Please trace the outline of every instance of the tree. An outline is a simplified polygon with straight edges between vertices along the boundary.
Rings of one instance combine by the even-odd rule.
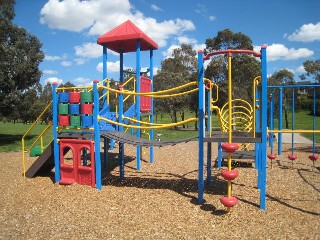
[[[268,78],[268,85],[277,85],[277,86],[281,85],[285,86],[286,85],[291,85],[295,84],[294,77],[293,73],[286,69],[285,69],[276,72]],[[283,106],[285,114],[285,124],[286,124],[285,128],[289,128],[288,115],[288,102],[291,102],[290,99],[292,100],[291,95],[292,91],[284,91],[283,96]],[[283,107],[278,105],[280,104],[275,104],[275,111],[277,114],[278,110],[277,112],[278,107]],[[275,102],[279,102],[278,99],[278,94],[276,94],[275,97]],[[270,94],[272,90],[269,90],[269,94]],[[294,90],[295,89],[291,90],[294,91]]]
[[[191,46],[186,44],[182,44],[180,48],[174,49],[173,53],[171,58],[168,58],[162,61],[161,65],[161,69],[154,78],[154,87],[155,91],[159,91],[176,87],[180,86],[189,82],[197,80],[197,66],[196,51],[193,50]],[[156,110],[159,112],[165,112],[169,113],[173,122],[177,122],[177,115],[179,112],[183,121],[184,117],[184,109],[189,106],[197,103],[193,101],[191,105],[191,95],[183,96],[161,99],[156,99],[155,102]]]
[[[216,37],[212,38],[208,38],[205,43],[206,43],[206,47],[205,52],[206,53],[218,50],[235,49],[246,49],[253,50],[252,40],[247,36],[241,32],[237,33],[232,32],[229,28],[218,32]]]
[[[15,0],[0,0],[0,56],[1,54],[0,63],[0,114],[5,115],[9,115],[14,112],[15,109],[21,101],[20,96],[25,91],[33,87],[37,87],[42,73],[41,72],[38,67],[44,56],[41,50],[42,43],[35,36],[30,34],[24,29],[12,24],[12,21],[15,15],[14,8]]]
[[[305,74],[300,75],[301,80],[306,80],[307,77],[311,77],[315,83],[320,83],[320,59],[314,61],[312,60],[308,60],[303,63],[303,66],[306,72],[307,73],[303,73]]]
[[[232,57],[232,78],[233,98],[241,98],[247,100],[247,101],[252,100],[252,89],[253,79],[260,74],[260,62],[253,56],[245,54],[234,54]],[[250,38],[241,32],[237,33],[232,32],[229,28],[218,32],[216,37],[207,39],[205,53],[207,54],[214,51],[232,49],[240,49],[253,50],[252,42]],[[228,94],[227,95],[228,87],[228,57],[225,55],[219,55],[212,58],[205,71],[205,77],[214,80],[219,87],[219,100],[217,104],[221,107],[223,105],[227,102]]]

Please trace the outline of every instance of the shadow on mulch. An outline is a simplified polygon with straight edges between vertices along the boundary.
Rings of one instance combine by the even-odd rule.
[[[270,200],[278,202],[278,203],[283,205],[289,208],[305,213],[312,215],[319,216],[319,213],[315,212],[313,212],[299,208],[291,205],[286,202],[285,203],[282,199],[281,201],[280,199],[267,194],[267,198],[271,199]],[[289,200],[288,198],[284,200]],[[290,200],[295,201],[291,199]]]
[[[205,203],[205,199],[202,203],[199,203],[197,198],[193,194],[198,192],[198,183],[197,179],[192,179],[185,177],[198,171],[197,169],[189,172],[182,175],[175,174],[167,172],[159,172],[151,174],[145,177],[140,174],[128,176],[124,179],[120,180],[119,176],[112,174],[112,171],[119,166],[117,155],[118,154],[114,154],[109,157],[109,164],[110,168],[107,170],[103,176],[102,184],[108,186],[121,186],[138,188],[149,189],[167,189],[175,192],[185,197],[190,199],[190,203],[195,205],[199,205],[201,210],[211,212],[215,215],[222,215],[228,213],[225,211],[217,210],[215,206]],[[210,184],[205,184],[205,194],[215,195],[219,195],[219,196],[227,194],[227,182],[219,178],[220,174],[217,174],[213,176]],[[132,157],[125,156],[125,164],[126,164],[136,159]],[[135,168],[128,166],[125,168],[135,170]],[[142,161],[147,163],[148,162],[142,159]]]

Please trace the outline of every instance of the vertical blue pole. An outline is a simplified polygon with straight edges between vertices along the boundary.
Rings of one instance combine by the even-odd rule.
[[[223,151],[222,150],[222,146],[221,142],[218,142],[218,168],[221,169],[222,165],[222,157]]]
[[[152,93],[154,89],[153,68],[153,51],[151,48],[150,53],[150,78],[152,82],[151,83],[151,91]],[[150,123],[154,124],[154,100],[155,99],[151,98],[151,102],[150,117]],[[154,163],[154,148],[152,145],[150,148],[150,163]],[[154,131],[152,128],[150,131],[150,139],[153,140],[154,140]]]
[[[53,101],[52,106],[53,118],[52,123],[53,121],[53,141],[54,155],[55,175],[55,182],[59,182],[60,180],[60,158],[59,153],[58,134],[57,130],[58,124],[58,95],[56,91],[57,85],[56,81],[52,86],[52,95]]]
[[[205,128],[204,130],[205,122],[205,116],[204,112],[205,98],[204,100],[205,94],[203,79],[204,77],[203,60],[204,62],[203,55],[203,51],[198,51],[198,87],[199,91],[198,96],[198,135],[199,139],[198,144],[198,202],[199,204],[203,203],[204,185],[204,142]]]
[[[98,119],[99,109],[99,96],[97,84],[99,81],[97,80],[93,80],[94,102],[93,116],[94,124],[94,145],[95,151],[94,149],[95,157],[95,161],[96,187],[99,191],[100,190],[102,189],[102,185],[101,168],[100,146],[100,132]]]
[[[104,44],[103,49],[103,80],[107,78],[107,48]],[[104,98],[103,96],[103,107],[106,107],[107,103],[105,93],[107,92],[105,88],[103,91]],[[104,82],[103,85],[106,86],[106,82]]]
[[[140,40],[138,39],[136,43],[136,92],[140,93],[141,92],[140,71]],[[137,146],[136,149],[136,168],[137,170],[141,170],[141,146]],[[140,96],[136,96],[136,118],[139,122],[141,120],[140,103]],[[141,130],[137,128],[136,135],[139,139],[141,136]],[[140,123],[137,123],[137,126],[140,126]]]
[[[295,99],[294,101],[295,95],[294,90],[296,89],[292,88],[292,130],[294,130],[294,127],[295,123],[294,119],[295,103],[294,105]],[[291,145],[292,149],[291,151],[293,155],[294,153],[294,134],[292,131],[292,141]]]
[[[266,50],[266,46],[262,46],[261,49],[261,59],[262,73],[261,94],[261,129],[262,134],[261,153],[261,169],[260,174],[261,180],[260,185],[261,183],[260,190],[260,209],[265,210],[266,208],[266,167],[267,149],[267,145],[266,141],[267,137],[267,71]]]
[[[316,88],[314,88],[313,97],[313,130],[316,130]],[[316,139],[315,138],[315,132],[313,132],[313,138],[312,136],[313,142],[313,148],[312,152],[314,156],[315,154],[315,143]]]
[[[270,102],[270,130],[274,130],[274,95],[273,93],[269,96],[271,97]],[[269,136],[269,145],[271,148],[271,153],[273,153],[273,139],[274,133],[270,133]]]
[[[279,90],[279,122],[278,129],[281,130],[282,130],[283,120],[282,112],[283,108],[283,90],[281,87]],[[278,133],[278,155],[281,155],[282,153],[282,133]]]
[[[123,180],[124,178],[124,143],[119,143],[119,161],[120,179]],[[122,116],[123,118],[124,111],[123,94],[119,94],[118,97],[119,112],[118,121],[119,123],[123,123]],[[123,53],[121,50],[120,55],[120,83],[118,84],[123,84]],[[124,127],[123,126],[119,126],[119,131],[122,132],[124,131]]]

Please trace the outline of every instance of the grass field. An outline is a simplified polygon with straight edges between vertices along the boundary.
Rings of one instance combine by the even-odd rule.
[[[309,114],[309,111],[299,111],[294,113],[294,129],[313,130],[313,116]],[[292,114],[290,111],[288,114],[288,128],[291,129],[292,127]],[[320,117],[315,117],[316,121],[316,130],[320,130]],[[311,140],[312,140],[312,133],[302,133],[302,135]],[[320,143],[320,134],[315,134],[316,139],[315,143]],[[285,119],[284,114],[283,112],[282,128],[285,129]],[[275,129],[278,129],[278,119],[275,119]]]
[[[21,146],[21,139],[24,134],[31,125],[29,124],[16,123],[16,124],[7,122],[0,124],[0,152],[20,151],[22,147]],[[184,129],[181,125],[178,130],[172,129],[161,129],[155,130],[155,134],[161,134],[160,139],[163,140],[174,140],[187,138],[197,136],[197,132],[194,127],[194,122],[186,124]],[[313,116],[309,115],[307,111],[301,111],[296,113],[295,114],[295,129],[304,129],[313,130]],[[26,148],[28,148],[40,133],[45,129],[46,125],[37,124],[33,129],[27,137],[25,138]],[[158,114],[155,118],[156,123],[171,123],[171,117],[167,114]],[[44,137],[44,145],[48,144],[52,137],[52,129]],[[317,129],[320,129],[320,117],[316,117],[316,123]],[[194,113],[186,112],[185,120],[186,118],[194,117]],[[292,124],[291,114],[290,112],[288,117],[289,123],[289,128],[291,128]],[[213,116],[213,126],[219,126],[217,122],[217,118]],[[316,134],[316,142],[320,144],[320,134]],[[312,134],[303,134],[303,135],[312,140]],[[278,127],[278,121],[279,120],[275,119],[275,129],[279,128]],[[178,118],[178,121],[181,121],[181,118]],[[147,135],[143,136],[147,138]],[[285,122],[283,118],[283,123]],[[285,125],[282,126],[285,128]]]

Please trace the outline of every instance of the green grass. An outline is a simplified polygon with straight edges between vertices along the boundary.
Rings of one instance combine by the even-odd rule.
[[[22,137],[31,125],[32,124],[28,124],[16,123],[15,124],[8,122],[4,123],[0,123],[0,152],[20,151],[22,148]],[[26,148],[30,147],[33,142],[44,129],[45,129],[46,125],[37,124],[30,132],[28,136],[26,136],[25,140],[25,144]],[[50,140],[51,138],[52,140],[52,131],[48,130],[50,131],[44,136],[44,144],[48,144]]]
[[[23,135],[31,125],[29,124],[15,123],[17,124],[9,123],[0,123],[0,152],[20,151],[22,149],[21,144],[21,139]],[[194,121],[185,125],[185,129],[180,126],[177,131],[173,128],[169,129],[159,129],[155,130],[155,138],[157,134],[161,134],[160,138],[162,141],[167,140],[175,140],[188,138],[192,137],[197,136],[197,132],[194,127]],[[295,129],[304,129],[313,130],[313,116],[309,115],[309,111],[300,111],[295,113]],[[27,137],[25,138],[26,148],[30,147],[33,142],[46,126],[46,125],[37,124]],[[171,123],[171,117],[167,114],[158,114],[155,118],[155,123]],[[51,128],[44,138],[44,145],[48,144],[52,139],[52,130]],[[219,126],[217,119],[217,117],[213,116],[212,125],[214,128]],[[194,113],[186,112],[185,119],[191,118],[195,117]],[[317,129],[320,129],[320,117],[316,117],[316,121]],[[316,134],[316,142],[320,144],[320,134]],[[289,123],[289,127],[291,130],[291,112],[288,116]],[[303,135],[312,140],[312,134],[303,134]],[[275,119],[275,129],[279,128],[278,127],[278,121],[279,120]],[[181,121],[181,117],[178,115],[178,121]],[[283,129],[286,126],[283,124]],[[285,122],[283,116],[283,122]],[[143,136],[147,138],[147,135]],[[38,142],[37,145],[41,145]]]
[[[309,114],[311,113],[308,111],[299,111],[294,113],[294,129],[313,130],[313,116]],[[292,125],[292,113],[288,111],[288,127],[291,131]],[[316,130],[320,130],[320,117],[318,116],[319,117],[315,117],[316,121]],[[313,133],[302,133],[302,135],[311,140],[312,140]],[[275,119],[274,123],[275,125],[274,129],[278,129],[278,125],[279,125],[278,119]],[[320,134],[318,133],[319,134],[315,134],[317,144],[318,143],[320,143]],[[283,121],[282,128],[285,129],[285,117],[283,112],[282,123]]]

